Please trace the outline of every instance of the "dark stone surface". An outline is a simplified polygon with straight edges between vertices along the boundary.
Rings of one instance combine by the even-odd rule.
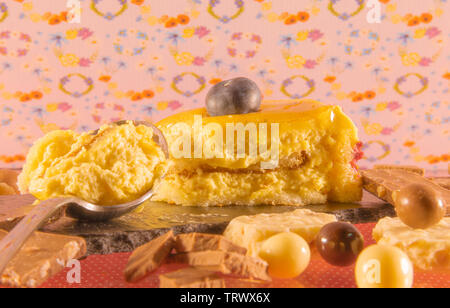
[[[396,213],[394,207],[389,204],[383,204],[378,207],[374,208],[363,208],[365,207],[346,210],[332,212],[334,213],[339,221],[344,221],[349,222],[354,224],[358,224],[376,222],[380,219],[386,217],[395,217]]]
[[[255,215],[261,213],[270,213],[291,211],[300,208],[287,206],[252,206],[216,207],[185,207],[170,205],[162,203],[148,203],[138,212],[130,213],[120,218],[105,222],[84,222],[65,217],[60,218],[55,221],[44,226],[41,230],[47,232],[80,236],[86,239],[88,248],[88,255],[95,254],[106,254],[120,252],[128,252],[171,229],[176,233],[202,232],[219,234],[223,232],[230,221],[235,217],[243,215]],[[363,201],[357,204],[331,204],[301,207],[316,211],[331,213],[335,214],[338,220],[354,223],[362,223],[375,222],[386,216],[396,216],[393,207],[370,195],[365,195]],[[17,209],[30,203],[33,199],[28,196],[21,197],[0,197],[0,205],[14,204],[14,210],[17,214]],[[2,223],[0,218],[0,228],[10,229],[13,223]]]
[[[222,234],[229,222],[221,222],[223,223],[201,224],[191,224],[176,226],[169,228],[163,228],[138,231],[120,231],[101,234],[78,234],[83,237],[84,237],[87,243],[87,255],[96,254],[107,254],[121,252],[128,252],[132,251],[139,246],[142,245],[172,229],[175,234],[196,232],[207,233]]]

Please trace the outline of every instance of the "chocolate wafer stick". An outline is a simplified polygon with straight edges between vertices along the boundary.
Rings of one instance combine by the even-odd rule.
[[[244,277],[252,278],[266,281],[270,281],[271,279],[267,272],[268,268],[268,264],[261,259],[243,255],[238,253],[219,251],[201,251],[199,252],[195,252],[181,253],[171,256],[170,261],[178,263],[185,263],[200,269],[218,272]]]
[[[191,252],[213,250],[233,252],[245,255],[247,251],[247,249],[234,244],[223,236],[214,234],[192,233],[186,234],[180,234],[176,236],[174,246],[175,250],[179,253],[186,252]]]
[[[394,170],[402,170],[415,173],[420,175],[423,176],[424,176],[425,172],[426,171],[422,168],[414,166],[408,165],[393,165],[381,164],[379,165],[374,165],[374,169]]]
[[[170,253],[173,247],[174,239],[173,231],[171,229],[169,232],[139,247],[133,252],[128,261],[125,271],[125,277],[128,282],[135,282],[143,278],[148,274],[156,270],[160,266]]]
[[[225,288],[225,282],[223,278],[219,277],[216,273],[211,271],[198,269],[191,267],[183,269],[177,271],[159,275],[160,283],[160,288]]]

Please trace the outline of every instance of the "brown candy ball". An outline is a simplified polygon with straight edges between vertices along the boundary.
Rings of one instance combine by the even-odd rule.
[[[440,222],[446,212],[446,206],[445,201],[439,191],[435,190],[431,185],[423,184],[412,184],[402,187],[400,190],[396,191],[393,197],[396,210],[398,216],[402,222],[411,227],[417,229],[426,229]]]
[[[316,239],[316,247],[322,257],[329,263],[336,266],[349,266],[355,262],[364,245],[364,241],[360,232],[351,224],[343,222],[334,222],[326,225],[321,229]]]

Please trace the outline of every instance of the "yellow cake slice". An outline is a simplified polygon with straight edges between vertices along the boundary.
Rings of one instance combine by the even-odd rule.
[[[260,204],[300,206],[310,204],[321,204],[327,201],[346,202],[359,201],[362,195],[361,180],[354,163],[361,156],[356,127],[339,106],[324,105],[318,102],[310,100],[265,101],[259,112],[224,116],[210,117],[204,108],[179,113],[162,120],[158,124],[168,142],[173,166],[159,188],[153,200],[188,206],[258,205]]]
[[[75,196],[98,205],[113,205],[133,201],[149,191],[165,172],[167,168],[167,164],[164,152],[153,139],[153,129],[144,125],[135,126],[131,121],[123,125],[105,125],[96,132],[79,134],[72,131],[63,131],[59,130],[51,132],[37,141],[29,151],[23,170],[18,179],[20,191],[24,193],[30,193],[41,200],[62,196]]]
[[[306,209],[299,209],[294,211],[283,213],[261,214],[250,216],[241,216],[233,219],[229,224],[224,232],[224,236],[236,245],[243,247],[247,249],[247,254],[253,256],[257,257],[264,241],[276,234],[284,232],[292,232],[301,236],[306,242],[311,243],[315,240],[317,234],[324,225],[338,221],[334,215],[314,212]]]
[[[373,231],[373,238],[380,244],[384,244],[397,247],[403,250],[409,257],[415,266],[421,269],[428,270],[436,269],[437,270],[450,270],[450,217],[444,217],[441,222],[430,228],[426,229],[414,229],[406,225],[398,218],[391,218],[387,217],[380,220],[377,224]]]

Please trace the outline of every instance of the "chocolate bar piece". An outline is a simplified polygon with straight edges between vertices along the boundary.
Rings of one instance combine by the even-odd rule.
[[[204,270],[190,267],[183,269],[177,271],[165,274],[159,275],[160,283],[160,288],[225,288],[225,283],[224,279],[220,277],[212,271]]]
[[[450,206],[448,206],[450,199],[450,191],[440,186],[434,182],[416,173],[399,169],[372,169],[361,171],[363,182],[363,186],[365,189],[379,198],[384,200],[391,204],[394,204],[393,197],[393,192],[408,184],[419,183],[429,185],[438,192],[441,193],[447,205],[447,215],[450,214]]]
[[[0,195],[12,195],[16,194],[16,192],[13,187],[10,186],[5,183],[1,182],[0,183]]]
[[[192,233],[186,234],[180,234],[176,236],[175,241],[175,250],[180,253],[185,252],[192,252],[212,250],[224,251],[233,252],[245,255],[247,251],[247,249],[234,244],[223,236],[219,235],[212,234]]]
[[[171,261],[179,263],[185,263],[200,269],[218,272],[244,277],[270,281],[271,279],[267,272],[268,264],[264,261],[260,259],[232,252],[216,251],[204,251],[200,252],[194,252],[182,253],[171,256]]]
[[[1,196],[0,194],[0,229],[10,230],[24,217],[35,207],[36,198],[31,195],[17,195]],[[64,208],[62,208],[52,215],[45,224],[53,222],[61,218],[64,214]]]
[[[17,184],[17,179],[20,172],[18,170],[0,169],[0,195],[9,195],[18,194],[19,192]]]
[[[141,279],[158,268],[171,252],[174,242],[174,235],[172,229],[170,231],[137,248],[132,254],[129,259],[125,271],[125,277],[127,282],[135,282]]]
[[[11,260],[1,276],[0,283],[15,287],[31,287],[33,288],[38,286],[50,277],[62,270],[69,261],[74,259],[78,259],[84,256],[86,252],[86,243],[83,238],[70,236],[51,234],[39,232],[34,232],[32,236],[28,239],[17,255]],[[7,235],[6,231],[0,230],[0,240]]]
[[[450,177],[431,177],[433,178],[428,178],[431,180],[442,187],[446,189],[450,190]]]
[[[402,170],[415,173],[420,175],[423,176],[424,176],[425,172],[426,171],[422,168],[410,165],[394,165],[380,164],[374,166],[374,169],[379,169],[398,170]]]

